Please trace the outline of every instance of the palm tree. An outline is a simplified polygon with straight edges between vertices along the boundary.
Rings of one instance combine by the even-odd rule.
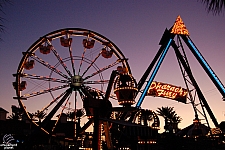
[[[46,117],[46,113],[42,111],[38,110],[34,113],[34,115],[37,119],[38,118],[40,124],[42,122],[40,121]]]
[[[220,14],[225,8],[225,0],[201,0],[201,2],[205,4],[207,8],[208,13],[209,12],[212,12],[214,14]]]
[[[175,108],[171,107],[167,107],[169,106],[165,107],[157,108],[159,109],[155,111],[157,111],[157,115],[162,116],[164,118],[165,122],[165,124],[164,129],[167,130],[170,128],[168,127],[173,127],[173,129],[177,130],[177,126],[179,122],[180,123],[182,120],[182,118],[176,114],[176,113],[173,109]]]
[[[67,116],[72,122],[75,118],[76,115],[76,119],[80,119],[84,114],[84,110],[82,109],[77,109],[75,113],[75,111],[71,112],[69,112],[68,111]]]
[[[23,111],[21,108],[14,105],[12,105],[11,108],[13,113],[20,115],[24,112]]]
[[[76,118],[80,118],[79,119],[84,116],[84,110],[82,109],[77,109],[76,114]]]
[[[179,115],[178,117],[177,114],[174,114],[174,116],[173,116],[171,121],[173,122],[171,123],[179,123],[183,120],[182,119]]]
[[[66,114],[69,120],[70,118],[70,121],[73,121],[75,118],[75,112],[74,111],[72,112],[67,112],[67,114]]]
[[[167,107],[169,106],[165,107],[158,108],[158,110],[156,110],[157,114],[158,115],[164,118],[165,120],[165,125],[169,123],[167,122],[170,122],[172,118],[173,115],[174,117],[175,110],[174,112],[173,107]]]
[[[23,112],[21,108],[14,105],[11,106],[12,112],[12,114],[6,118],[9,118],[7,119],[17,120],[21,120],[22,118]]]

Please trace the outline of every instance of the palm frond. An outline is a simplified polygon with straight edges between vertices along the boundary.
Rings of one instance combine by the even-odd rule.
[[[216,14],[220,14],[225,8],[225,0],[201,0],[202,3],[206,5],[206,8],[208,12],[211,12],[216,15]]]
[[[7,2],[8,4],[12,4],[10,0],[0,0],[0,15],[4,14],[3,8],[5,4],[6,6]],[[0,33],[4,32],[5,28],[5,26],[3,24],[5,20],[4,18],[0,16]],[[2,40],[0,35],[0,42]]]

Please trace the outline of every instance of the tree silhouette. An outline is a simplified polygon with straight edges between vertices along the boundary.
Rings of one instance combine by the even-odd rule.
[[[183,119],[179,116],[176,115],[178,114],[174,114],[174,115],[171,120],[173,124],[174,123],[180,123],[182,120]]]
[[[46,113],[42,111],[38,110],[34,113],[34,115],[37,119],[38,118],[40,124],[42,122],[40,121],[46,117]]]
[[[80,119],[84,114],[84,110],[82,109],[77,109],[75,113],[75,111],[71,112],[69,112],[66,114],[68,118],[72,121],[74,121],[75,117],[76,114],[76,119]]]
[[[12,112],[12,114],[7,117],[8,119],[15,120],[21,120],[22,118],[22,116],[20,114]]]
[[[165,122],[165,127],[164,125],[165,130],[168,130],[169,128],[169,126],[171,126],[176,129],[179,122],[180,123],[182,120],[182,118],[176,114],[176,113],[173,109],[175,108],[171,107],[167,107],[169,106],[165,107],[158,108],[158,110],[156,110],[157,114],[158,115],[164,118]]]
[[[38,121],[34,118],[38,118],[36,116],[36,114],[28,112],[28,114],[31,120],[34,121]]]
[[[66,116],[67,114],[67,118],[69,118],[71,122],[72,121],[73,121],[75,117],[75,112],[74,111],[72,112],[67,112]]]
[[[22,119],[23,111],[21,108],[14,105],[11,106],[12,112],[12,114],[7,117],[8,119],[17,120],[21,120]]]
[[[173,107],[160,107],[162,108],[158,108],[158,110],[156,110],[158,115],[164,118],[165,120],[165,124],[169,122],[171,122],[173,115],[174,117],[175,111],[174,112]]]
[[[205,4],[208,12],[211,12],[216,15],[216,14],[220,14],[225,8],[225,0],[201,0],[202,3]]]

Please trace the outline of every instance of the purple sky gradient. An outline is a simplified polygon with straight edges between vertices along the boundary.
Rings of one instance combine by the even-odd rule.
[[[11,105],[18,105],[17,101],[12,99],[16,93],[12,86],[12,82],[16,79],[11,75],[15,73],[22,57],[22,52],[26,51],[29,47],[32,44],[42,36],[48,33],[59,29],[72,27],[73,28],[85,28],[97,32],[106,37],[118,46],[126,57],[129,58],[129,63],[134,77],[138,82],[146,69],[153,59],[159,48],[158,44],[165,29],[172,26],[178,15],[180,15],[190,33],[190,37],[221,81],[225,84],[225,71],[224,67],[225,61],[225,16],[222,14],[218,16],[214,16],[206,11],[205,6],[197,0],[175,0],[171,1],[167,0],[159,0],[155,1],[151,0],[129,1],[114,0],[96,1],[80,1],[76,0],[72,1],[59,1],[41,0],[37,1],[23,0],[18,1],[12,1],[13,5],[8,4],[3,7],[4,14],[1,15],[7,20],[4,22],[5,32],[0,34],[3,40],[0,43],[0,76],[1,89],[0,92],[0,107],[1,107],[11,112]],[[225,102],[222,101],[222,97],[207,75],[193,56],[188,49],[186,49],[191,67],[192,71],[210,106],[219,123],[225,119]],[[179,127],[182,128],[191,124],[194,117],[192,106],[189,104],[183,104],[167,99],[150,97],[146,97],[141,107],[153,110],[163,106],[172,106],[183,119]],[[175,55],[171,47],[168,53],[155,79],[155,80],[181,86],[184,85]],[[160,126],[163,130],[163,121]]]

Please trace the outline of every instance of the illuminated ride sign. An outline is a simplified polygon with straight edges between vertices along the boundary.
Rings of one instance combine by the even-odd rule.
[[[181,88],[183,87],[178,87],[173,85],[160,82],[153,81],[149,89],[148,88],[147,96],[154,96],[166,98],[172,99],[180,102],[186,103],[187,93],[188,93],[187,89]]]

